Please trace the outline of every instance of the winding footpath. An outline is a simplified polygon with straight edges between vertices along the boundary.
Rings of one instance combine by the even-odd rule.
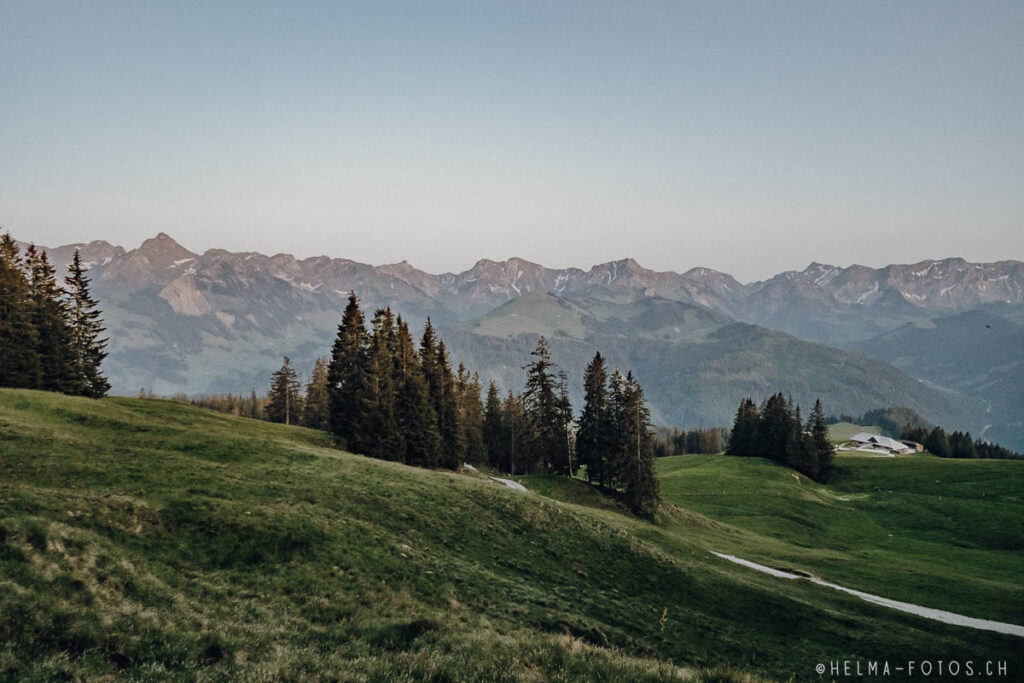
[[[513,480],[505,479],[492,476],[490,478],[493,480],[503,484],[507,487],[514,490],[523,491],[528,491],[528,489],[520,483]]]
[[[893,600],[834,584],[815,577],[772,568],[731,555],[710,551],[715,556],[775,577],[785,579],[804,579],[816,584],[853,595],[871,603],[945,623],[977,629],[1024,637],[1024,626],[1001,622],[970,617],[950,612]]]

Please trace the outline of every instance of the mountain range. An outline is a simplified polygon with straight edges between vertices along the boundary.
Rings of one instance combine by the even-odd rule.
[[[366,311],[388,305],[417,328],[430,316],[451,348],[453,358],[513,391],[522,387],[522,369],[540,333],[550,338],[554,358],[570,375],[572,397],[580,403],[582,367],[597,348],[619,367],[631,368],[646,389],[656,421],[683,427],[728,424],[740,397],[782,390],[807,407],[820,395],[828,412],[856,414],[884,405],[905,405],[948,428],[963,428],[1013,447],[1024,448],[1024,262],[1009,261],[981,264],[953,258],[877,268],[817,264],[748,284],[706,267],[680,273],[651,271],[630,258],[581,268],[553,269],[514,257],[505,261],[481,260],[462,273],[427,274],[406,262],[376,266],[325,256],[306,258],[214,249],[195,254],[162,233],[131,250],[102,241],[48,248],[52,261],[63,268],[78,248],[89,270],[112,339],[105,367],[115,392],[134,393],[143,387],[161,394],[262,391],[284,354],[304,369],[329,350],[349,290],[357,293]]]

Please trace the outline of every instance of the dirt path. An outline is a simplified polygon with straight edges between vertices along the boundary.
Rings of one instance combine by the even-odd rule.
[[[875,604],[948,624],[1024,637],[1024,626],[964,616],[954,613],[893,600],[827,582],[814,576],[799,574],[762,565],[731,555],[710,551],[713,555],[737,564],[783,579],[801,579],[855,596]]]
[[[528,489],[520,483],[512,480],[495,477],[491,476],[490,478],[512,489],[520,491],[528,491]]]

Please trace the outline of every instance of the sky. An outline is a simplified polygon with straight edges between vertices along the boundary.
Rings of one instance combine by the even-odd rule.
[[[1024,258],[1024,3],[1020,2],[417,2],[52,2],[0,0],[0,226],[19,239],[49,245],[104,239],[130,248],[163,230],[195,252],[210,248],[342,257],[375,264],[407,260],[428,272],[463,271],[481,258],[521,257],[553,267],[584,266],[630,256],[657,271],[709,266],[748,281],[818,262],[877,266],[953,256],[982,261]]]

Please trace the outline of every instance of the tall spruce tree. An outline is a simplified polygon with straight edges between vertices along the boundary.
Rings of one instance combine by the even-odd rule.
[[[790,424],[792,432],[787,442],[783,463],[804,474],[815,481],[820,477],[818,455],[815,446],[810,436],[805,430],[799,406],[794,406],[790,403],[793,418]]]
[[[328,373],[328,362],[323,358],[317,358],[306,387],[306,395],[303,407],[302,418],[302,425],[315,429],[330,430],[330,403],[328,391],[329,384]]]
[[[928,434],[923,443],[926,449],[933,454],[939,457],[950,457],[951,452],[949,439],[943,428],[939,426],[935,426]]]
[[[760,419],[759,412],[753,400],[749,398],[742,399],[735,418],[729,441],[728,453],[732,455],[742,455],[751,456],[758,454],[758,427]]]
[[[66,391],[70,388],[68,380],[72,372],[70,352],[70,330],[68,326],[68,309],[63,297],[63,292],[57,282],[54,269],[49,262],[45,251],[39,251],[31,244],[26,251],[30,278],[29,298],[31,305],[31,320],[37,336],[36,348],[39,370],[37,388],[49,391]]]
[[[392,352],[395,346],[394,335],[394,318],[389,308],[375,310],[368,354],[368,375],[370,391],[365,398],[365,407],[367,418],[365,453],[373,457],[391,460],[404,460],[404,435],[400,432],[396,416],[395,360]]]
[[[608,468],[609,454],[612,438],[610,431],[612,426],[609,412],[607,382],[608,381],[604,358],[597,352],[586,368],[584,375],[584,403],[578,426],[576,438],[576,448],[580,466],[586,467],[587,477],[590,482],[606,486],[610,485]]]
[[[0,237],[0,386],[23,388],[36,388],[39,376],[38,336],[32,322],[32,306],[29,283],[25,276],[20,252],[17,243],[6,233]]]
[[[302,413],[302,399],[300,391],[300,383],[296,372],[292,366],[289,358],[285,355],[282,367],[273,373],[266,411],[267,418],[271,421],[286,424],[297,423],[299,417]]]
[[[626,379],[616,367],[612,372],[608,384],[609,426],[609,449],[605,467],[607,471],[608,486],[612,488],[622,488],[625,483],[625,471],[628,466],[628,415]]]
[[[484,438],[484,407],[481,396],[481,387],[479,376],[475,373],[470,374],[461,362],[456,377],[458,404],[458,416],[464,441],[465,457],[465,462],[476,465],[482,464],[488,461],[486,442]]]
[[[440,466],[449,469],[457,469],[465,460],[465,442],[464,433],[458,417],[458,391],[455,379],[444,342],[439,340],[436,348],[437,356],[437,367],[439,374],[439,401],[436,408],[438,416],[438,428],[441,439],[441,459]]]
[[[332,349],[328,371],[331,431],[346,448],[360,453],[365,442],[366,402],[369,391],[368,362],[367,356],[368,338],[364,317],[354,292],[350,292],[348,303],[344,311]]]
[[[431,403],[426,380],[407,324],[399,316],[396,337],[395,363],[396,405],[395,410],[398,427],[404,438],[404,452],[403,461],[407,464],[425,467],[436,467],[440,460],[440,437],[437,427],[437,417]]]
[[[504,445],[502,452],[503,463],[500,469],[510,474],[522,474],[530,472],[536,460],[530,451],[533,441],[531,437],[531,427],[523,398],[513,394],[510,390],[502,406],[502,422]]]
[[[642,389],[630,372],[623,380],[617,372],[615,379],[620,385],[612,393],[617,396],[616,401],[618,431],[616,441],[619,452],[614,460],[617,466],[617,478],[624,491],[628,503],[635,514],[651,517],[656,510],[660,495],[658,482],[654,469],[654,446],[649,413]]]
[[[492,468],[503,469],[507,459],[502,457],[505,451],[505,445],[503,433],[502,412],[502,404],[496,383],[491,380],[488,389],[484,412],[483,436],[489,464]]]
[[[768,397],[761,407],[757,433],[756,455],[780,462],[786,462],[791,445],[794,431],[792,408],[781,392]]]
[[[820,399],[817,399],[808,421],[807,431],[817,460],[818,481],[827,481],[831,473],[835,449],[831,441],[822,406]]]
[[[568,426],[565,422],[565,412],[561,406],[558,394],[557,376],[546,339],[542,336],[538,338],[537,348],[530,354],[535,359],[526,367],[527,377],[523,398],[530,423],[532,440],[531,455],[537,459],[528,470],[551,473],[570,474],[570,462],[566,436]]]
[[[69,360],[68,391],[74,394],[96,398],[104,397],[109,389],[109,383],[100,371],[100,365],[107,354],[105,350],[108,340],[100,337],[104,329],[97,303],[91,296],[89,290],[90,279],[85,276],[86,270],[81,261],[80,253],[76,248],[65,282],[70,340],[68,352]]]

